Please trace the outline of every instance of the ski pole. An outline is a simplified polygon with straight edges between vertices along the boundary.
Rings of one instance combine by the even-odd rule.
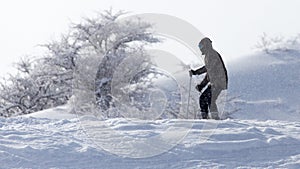
[[[189,87],[188,92],[188,96],[187,109],[187,118],[188,120],[189,108],[190,100],[191,86],[192,80],[192,76],[190,76]]]

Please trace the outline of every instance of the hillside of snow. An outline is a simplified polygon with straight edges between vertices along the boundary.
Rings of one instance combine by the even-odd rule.
[[[28,115],[10,118],[0,118],[0,168],[57,168],[61,169],[74,168],[129,169],[168,169],[231,168],[300,168],[300,109],[299,105],[300,81],[300,54],[291,52],[285,52],[277,55],[257,54],[228,63],[229,81],[228,97],[233,99],[226,105],[226,109],[239,109],[230,115],[231,118],[220,121],[210,120],[185,120],[181,119],[173,120],[143,120],[118,118],[110,119],[100,119],[90,116],[79,116],[70,113],[71,109],[68,105],[38,112]]]
[[[275,120],[296,121],[300,120],[300,67],[300,53],[296,51],[283,51],[271,54],[258,53],[233,62],[229,63],[228,67],[229,75],[229,84],[228,97],[234,97],[233,101],[228,105],[228,107],[232,106],[240,110],[232,115],[233,118],[244,119]]]

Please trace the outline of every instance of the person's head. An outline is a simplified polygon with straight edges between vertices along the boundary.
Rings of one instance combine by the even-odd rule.
[[[198,46],[200,50],[202,53],[202,55],[205,55],[207,52],[208,51],[211,49],[212,49],[212,41],[208,38],[206,37],[204,38],[199,42]]]

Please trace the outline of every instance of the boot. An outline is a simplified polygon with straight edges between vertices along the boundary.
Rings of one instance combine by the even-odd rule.
[[[201,112],[202,119],[208,119],[208,113],[206,112]]]
[[[220,120],[220,118],[218,114],[218,112],[211,112],[210,115],[211,113],[211,118],[216,120]]]

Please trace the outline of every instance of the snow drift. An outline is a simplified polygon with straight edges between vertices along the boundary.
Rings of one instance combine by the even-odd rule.
[[[102,150],[100,146],[93,143],[81,128],[79,122],[91,122],[92,119],[85,118],[59,119],[55,119],[27,117],[17,117],[19,118],[1,119],[0,152],[0,156],[1,168],[108,168],[112,169],[153,168],[176,168],[180,169],[185,168],[193,169],[204,168],[273,168],[277,167],[288,168],[300,168],[300,138],[299,133],[300,123],[296,122],[269,121],[245,120],[204,121],[200,120],[193,121],[193,126],[190,130],[188,135],[177,145],[171,150],[156,156],[145,158],[125,158]],[[176,120],[146,121],[138,124],[124,119],[110,119],[103,122],[112,128],[122,134],[135,138],[142,137],[149,138],[162,132],[162,128],[172,127],[175,123],[184,125],[192,121]],[[204,132],[211,132],[202,129],[205,123],[218,123],[218,128],[212,131],[214,133],[205,143],[199,136]],[[112,136],[106,141],[112,148],[120,142],[114,142],[114,135],[110,133],[106,133]],[[124,147],[124,151],[130,151],[130,148]]]

